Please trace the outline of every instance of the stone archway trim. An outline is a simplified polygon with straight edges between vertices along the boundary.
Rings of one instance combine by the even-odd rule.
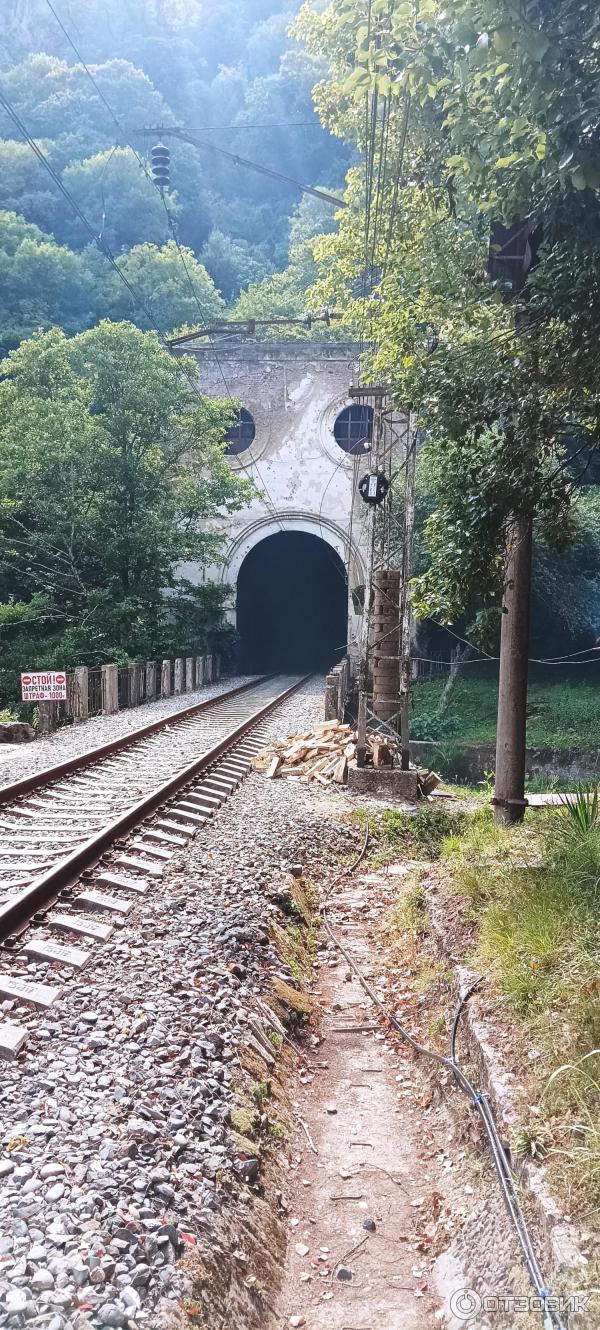
[[[235,585],[244,559],[256,545],[270,536],[284,532],[299,531],[322,538],[338,555],[345,565],[347,561],[349,540],[346,530],[330,519],[301,511],[287,511],[276,516],[257,519],[249,524],[228,547],[221,569],[221,581]],[[364,585],[366,576],[363,560],[353,541],[350,547],[350,586]]]

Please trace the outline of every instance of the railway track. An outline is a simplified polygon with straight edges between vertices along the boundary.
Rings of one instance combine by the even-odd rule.
[[[47,979],[56,965],[80,971],[92,959],[94,947],[109,938],[114,927],[124,921],[138,899],[160,880],[165,868],[212,816],[250,770],[252,757],[267,739],[267,718],[309,677],[268,676],[169,717],[0,790],[0,1000],[17,1000],[43,1010],[53,1005],[62,990]],[[0,1056],[11,1058],[22,1048],[26,1034],[17,1024],[0,1023]]]

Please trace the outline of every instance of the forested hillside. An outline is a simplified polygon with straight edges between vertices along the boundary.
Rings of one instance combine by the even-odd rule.
[[[100,7],[81,0],[6,0],[0,87],[5,101],[0,107],[0,339],[4,354],[36,329],[58,323],[72,334],[103,318],[130,318],[146,328],[152,318],[164,332],[198,318],[198,301],[209,320],[223,313],[243,290],[288,266],[291,220],[302,198],[296,190],[224,159],[201,145],[210,142],[312,185],[341,188],[348,161],[348,148],[322,128],[312,106],[311,91],[322,69],[289,34],[299,0],[215,0],[210,6],[202,0],[108,0]],[[182,125],[198,136],[198,146],[172,143],[171,188],[163,200],[141,166],[158,136],[144,133],[145,128]],[[301,206],[292,240],[292,274],[275,293],[285,309],[297,310],[296,292],[306,236],[331,225],[325,208]],[[141,300],[137,302],[100,252],[109,248]],[[27,136],[36,141],[58,179],[37,159]],[[174,235],[186,252],[190,284],[175,248]]]

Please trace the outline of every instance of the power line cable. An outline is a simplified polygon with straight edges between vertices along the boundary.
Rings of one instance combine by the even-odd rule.
[[[127,145],[133,153],[153,189],[157,187],[149,172],[146,164],[128,138],[119,119],[56,10],[51,0],[46,0],[47,5],[93,86],[98,96]],[[203,310],[175,229],[175,223],[162,188],[160,194],[167,220],[185,275],[204,327],[207,326]],[[232,404],[235,402],[226,379],[213,339],[210,337],[211,344],[228,399]],[[266,505],[282,530],[284,528],[277,514],[267,487],[257,465],[254,463],[258,475],[269,501]],[[248,466],[240,460],[240,464],[249,476]]]
[[[0,102],[40,162],[50,175],[76,215],[80,219],[92,241],[98,247],[128,290],[134,301],[135,305],[141,308],[165,349],[170,353],[164,334],[158,326],[150,308],[126,277],[117,263],[114,256],[106,244],[98,235],[70,192],[64,185],[39,146],[30,135],[17,113],[0,90]],[[190,369],[182,358],[181,363],[183,371],[192,390],[203,406],[205,399],[201,393]],[[230,400],[235,401],[227,389]]]
[[[237,124],[200,126],[186,126],[186,131],[194,134],[217,131],[235,131],[249,129],[281,129],[315,127],[324,128],[318,119],[314,118],[309,121],[285,122],[252,122]]]

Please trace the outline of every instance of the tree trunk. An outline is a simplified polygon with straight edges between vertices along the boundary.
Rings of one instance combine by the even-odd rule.
[[[529,624],[532,554],[532,522],[530,518],[519,518],[513,524],[509,538],[501,631],[494,807],[495,821],[510,824],[522,821],[526,804],[524,796],[525,770]]]
[[[439,699],[438,708],[438,713],[443,714],[447,710],[455,684],[462,675],[462,670],[464,665],[470,658],[472,654],[472,648],[466,644],[458,646],[452,656],[451,661],[449,674]]]

